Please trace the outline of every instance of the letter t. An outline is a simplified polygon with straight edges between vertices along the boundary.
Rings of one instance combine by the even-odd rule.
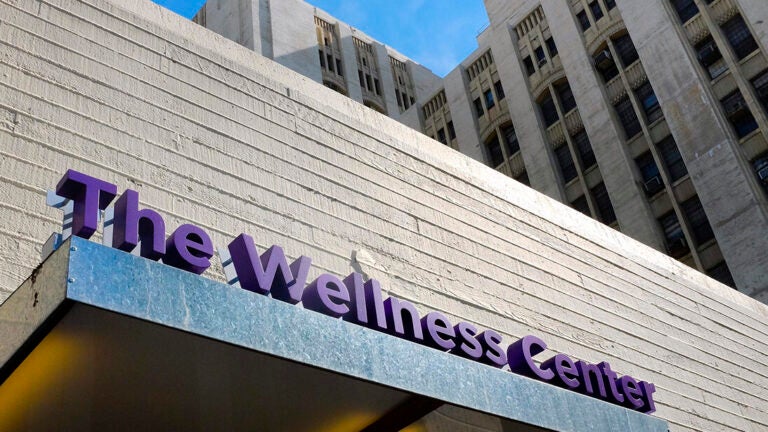
[[[90,238],[98,228],[98,211],[105,209],[117,194],[117,186],[115,185],[70,169],[66,173],[59,182],[56,188],[56,194],[74,201],[74,210],[72,231],[73,235],[84,238]]]

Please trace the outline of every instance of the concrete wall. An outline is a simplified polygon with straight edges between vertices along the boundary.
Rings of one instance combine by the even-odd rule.
[[[37,266],[42,243],[60,222],[61,213],[44,205],[44,194],[69,167],[140,192],[141,203],[164,214],[169,232],[185,221],[204,227],[221,246],[242,231],[253,235],[260,249],[280,243],[290,257],[311,255],[315,269],[344,275],[355,267],[380,280],[388,292],[414,302],[422,310],[442,310],[451,317],[500,331],[507,340],[533,333],[547,341],[552,349],[592,362],[608,360],[616,370],[657,384],[657,415],[670,421],[672,431],[763,430],[768,427],[768,317],[767,307],[402,125],[211,32],[144,1],[112,3],[105,0],[0,0],[0,281],[3,299]],[[221,278],[216,268],[205,275]]]

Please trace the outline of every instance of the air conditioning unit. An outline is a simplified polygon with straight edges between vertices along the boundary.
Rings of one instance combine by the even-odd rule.
[[[764,183],[768,183],[768,165],[764,166],[764,167],[757,171],[758,178]]]
[[[707,67],[714,63],[721,58],[720,52],[718,50],[714,42],[706,45],[699,51],[697,56],[700,62],[706,67]]]
[[[610,51],[606,50],[601,51],[598,55],[594,57],[594,63],[597,68],[602,69],[606,69],[612,66],[614,63],[612,59]]]
[[[644,182],[644,188],[647,193],[652,194],[660,190],[663,186],[662,180],[659,176],[655,176]]]

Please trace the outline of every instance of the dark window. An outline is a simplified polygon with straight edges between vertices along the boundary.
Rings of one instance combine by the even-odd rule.
[[[604,183],[601,183],[591,189],[592,196],[594,197],[600,219],[604,224],[610,224],[616,221],[615,213],[611,201]]]
[[[442,143],[445,144],[447,144],[445,131],[443,128],[440,128],[437,132],[437,140]]]
[[[669,179],[673,182],[688,174],[687,168],[684,162],[674,139],[670,134],[656,145],[656,146],[669,174]]]
[[[634,45],[629,35],[625,34],[612,40],[618,56],[621,60],[622,65],[626,68],[637,60],[639,57]]]
[[[477,118],[484,116],[484,112],[480,98],[476,98],[473,102]]]
[[[485,105],[488,110],[495,106],[494,96],[493,95],[492,91],[489,89],[484,92]]]
[[[364,88],[365,86],[364,76],[362,71],[360,70],[358,70],[359,80],[361,88]]]
[[[615,63],[609,50],[606,48],[594,56],[593,61],[595,66],[602,76],[606,83],[615,77],[619,74],[618,68],[617,68]]]
[[[549,53],[550,58],[553,58],[558,55],[558,51],[554,41],[550,36],[550,38],[546,39],[545,43],[548,51]]]
[[[449,121],[447,124],[448,131],[448,135],[451,140],[456,139],[456,131],[455,133],[454,125],[452,121]]]
[[[372,79],[371,75],[367,74],[365,74],[366,82],[366,89],[370,91],[372,91],[373,87],[372,83]]]
[[[588,203],[586,197],[583,195],[571,202],[571,207],[588,216],[591,216],[591,214]]]
[[[755,92],[764,110],[768,111],[768,69],[752,80],[752,84],[755,90]]]
[[[530,186],[530,181],[528,176],[527,171],[523,171],[522,173],[515,177],[515,180],[527,186]]]
[[[568,83],[566,82],[556,86],[556,90],[558,94],[560,100],[562,111],[563,113],[567,113],[576,107],[576,103],[571,89]]]
[[[497,97],[499,101],[503,100],[505,98],[505,94],[503,88],[503,87],[500,81],[496,81],[494,84],[494,88],[496,92]]]
[[[722,58],[722,56],[714,40],[710,35],[704,40],[695,46],[698,60],[707,71],[711,79],[713,79],[725,72],[728,68]]]
[[[343,76],[343,71],[342,64],[340,59],[336,59],[336,73],[341,76]]]
[[[330,41],[328,37],[324,37],[324,44],[325,46],[329,46],[330,45]]]
[[[327,60],[328,68],[329,71],[334,72],[334,60],[331,54],[327,54],[326,56]]]
[[[508,157],[516,153],[520,150],[519,144],[514,127],[512,125],[503,127],[501,131],[505,141]]]
[[[677,13],[680,19],[681,23],[684,23],[699,13],[699,10],[693,0],[670,0]]]
[[[526,56],[523,60],[524,65],[526,69],[528,76],[529,76],[535,73],[535,69],[532,61],[530,56]]]
[[[539,47],[535,48],[534,52],[537,60],[537,63],[540,69],[544,64],[548,63],[547,62],[547,59],[544,50],[540,45]]]
[[[736,55],[737,59],[741,60],[742,59],[754,51],[759,47],[749,30],[741,15],[737,15],[722,25],[722,29],[726,36]]]
[[[605,0],[605,5],[608,10],[609,10],[613,9],[616,5],[615,0]]]
[[[624,130],[627,139],[631,138],[642,131],[639,121],[629,98],[625,97],[614,106]]]
[[[367,66],[367,61],[365,57],[362,57],[362,62],[363,66]]]
[[[504,158],[498,137],[495,133],[493,135],[486,144],[489,157],[491,161],[492,167],[496,167],[504,162]]]
[[[585,31],[591,27],[591,24],[585,10],[583,10],[577,14],[577,18],[580,24],[582,31]]]
[[[406,111],[409,107],[409,102],[404,92],[403,94],[403,106]]]
[[[589,7],[592,13],[595,22],[597,21],[604,16],[603,12],[597,0],[593,0],[590,4],[589,2]]]
[[[667,250],[669,255],[673,257],[678,258],[685,256],[689,251],[689,249],[683,232],[676,214],[672,211],[658,219],[664,233]]]
[[[399,90],[397,89],[395,89],[396,97],[398,105],[398,106],[402,107],[403,106],[402,101],[401,94]]]
[[[380,88],[380,84],[378,79],[376,78],[374,78],[374,85],[375,93],[378,95],[382,94],[381,93]]]
[[[325,56],[322,50],[319,50],[319,58],[321,66],[324,70],[326,67]]]
[[[725,261],[723,261],[706,271],[707,275],[716,280],[724,284],[733,288],[736,288],[736,286],[731,273]]]
[[[544,118],[545,124],[548,128],[550,126],[559,120],[559,118],[554,101],[550,95],[546,95],[548,96],[540,103],[540,107],[542,114]]]
[[[635,90],[636,95],[645,113],[647,121],[649,124],[663,117],[663,115],[656,96],[651,85],[647,80],[642,85]]]
[[[725,113],[732,125],[737,137],[742,138],[759,127],[747,105],[740,91],[736,90],[721,100],[722,105]]]
[[[650,151],[649,150],[635,159],[635,161],[638,167],[642,177],[643,186],[645,191],[648,196],[652,196],[664,189],[664,185],[657,165]]]
[[[555,149],[555,153],[558,163],[563,179],[564,183],[567,183],[577,177],[577,171],[570,151],[568,146],[565,144]]]
[[[588,137],[586,131],[583,129],[572,136],[573,141],[578,153],[581,162],[582,170],[586,170],[596,164],[595,156]]]
[[[768,192],[768,153],[763,153],[753,160],[752,164],[756,175],[760,183],[766,192]]]
[[[694,197],[681,204],[681,207],[691,227],[692,232],[697,244],[700,245],[715,237],[700,201],[698,197]]]
[[[411,105],[415,104],[415,98],[412,96],[409,97],[409,98]]]

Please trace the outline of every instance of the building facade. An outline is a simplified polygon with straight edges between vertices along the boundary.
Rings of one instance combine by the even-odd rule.
[[[423,431],[594,430],[592,422],[617,409],[623,425],[640,416],[649,424],[667,423],[671,432],[760,431],[768,426],[768,307],[598,221],[319,83],[323,72],[311,79],[147,1],[77,0],[0,0],[0,391],[0,430],[153,430],[237,429],[252,430],[357,430],[415,392],[446,404],[416,422]],[[205,231],[215,246],[225,247],[241,234],[249,234],[259,252],[279,244],[289,262],[311,256],[307,282],[326,274],[379,281],[384,298],[409,302],[421,317],[437,311],[452,323],[467,323],[513,342],[533,334],[549,346],[535,357],[537,367],[560,353],[596,365],[606,361],[614,371],[655,385],[653,417],[565,389],[403,339],[227,284],[221,252],[211,254],[211,267],[200,276],[169,267],[173,259],[156,262],[99,244],[108,228],[102,224],[91,238],[60,249],[42,263],[47,238],[68,224],[61,209],[46,205],[47,191],[54,190],[70,169],[109,183],[121,197],[136,194],[135,208],[162,215],[153,232],[166,240],[188,223]],[[518,138],[534,134],[547,143],[546,130],[523,118],[517,104],[502,105],[522,89],[504,83],[515,58],[495,55],[496,29],[480,38],[488,45],[462,67],[476,66],[472,72],[449,74],[430,121],[436,133],[454,123],[454,147],[485,156],[487,149],[475,129],[459,126],[465,115],[480,114],[473,101],[480,96],[485,130],[505,145],[512,137],[506,120],[489,120],[506,109]],[[404,68],[376,53],[376,44],[358,34],[362,55],[378,70],[350,68],[332,47],[322,53],[341,63],[344,78],[363,76],[371,106],[399,111],[392,75],[409,106],[399,119],[419,113],[441,91],[440,83],[424,97],[408,59],[399,58],[412,82],[395,78]],[[531,140],[519,139],[520,151],[502,147],[500,162],[522,174],[518,152],[532,185],[542,184],[545,158],[531,149]],[[576,107],[562,115],[579,113],[599,164],[604,163],[578,76],[568,76]],[[271,44],[276,59],[319,58],[318,32],[293,50]],[[30,348],[29,335],[47,329],[48,310],[72,306],[50,335],[60,337]],[[575,127],[562,143],[575,151],[585,147]],[[544,4],[540,13],[552,29],[566,28]],[[561,114],[560,82],[545,86]],[[637,50],[664,108],[665,102],[636,39]],[[62,393],[77,415],[60,419]],[[608,171],[599,168],[609,197],[613,191]],[[554,32],[559,56],[566,57],[563,40]],[[616,5],[626,15],[635,7],[625,0]],[[591,171],[575,167],[589,188]],[[512,391],[511,383],[545,391]],[[649,430],[606,425],[599,430]],[[612,196],[620,229],[623,214]],[[451,404],[470,396],[475,404]],[[28,347],[26,360],[15,354]],[[555,180],[561,172],[547,167]]]
[[[442,80],[344,23],[302,1],[208,2],[195,21],[409,126],[552,197],[763,302],[768,301],[768,237],[768,145],[765,137],[768,125],[768,63],[766,57],[765,4],[754,0],[662,0],[647,2],[602,0],[514,1],[485,1],[491,25],[477,37],[479,48]],[[298,43],[305,58],[279,54],[285,47],[294,53]]]

